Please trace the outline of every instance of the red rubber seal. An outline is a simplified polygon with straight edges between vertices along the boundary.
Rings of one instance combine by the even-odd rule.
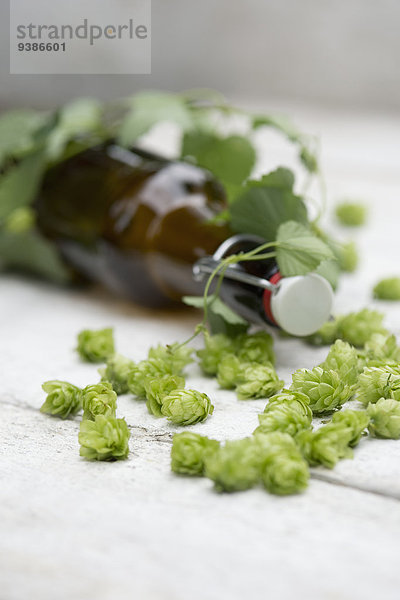
[[[271,299],[272,291],[265,289],[263,295],[263,305],[264,311],[269,321],[276,325],[277,325],[276,321],[273,315],[271,308]],[[268,279],[273,284],[277,284],[282,278],[282,274],[278,271]]]

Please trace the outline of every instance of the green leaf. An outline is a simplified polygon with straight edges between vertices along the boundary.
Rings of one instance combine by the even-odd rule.
[[[136,139],[143,135],[152,127],[159,122],[170,121],[176,123],[185,130],[189,128],[192,122],[191,113],[184,98],[176,95],[160,92],[143,92],[135,95],[131,102],[130,110],[125,117],[121,125],[118,140],[121,145],[128,146],[134,143]]]
[[[256,158],[256,153],[251,143],[247,138],[237,135],[232,135],[225,138],[203,131],[195,130],[185,134],[183,139],[182,154],[183,157],[193,157],[198,165],[209,170],[224,184],[235,186],[239,185],[248,178],[254,166]]]
[[[47,116],[32,110],[17,110],[4,113],[0,118],[0,169],[7,158],[17,158],[32,150],[34,146],[34,133],[43,125],[47,118]]]
[[[257,115],[253,117],[253,128],[257,129],[264,126],[271,127],[284,134],[290,141],[297,142],[301,141],[302,135],[300,131],[299,131],[290,119],[283,115],[274,115],[276,116],[268,115]]]
[[[5,231],[0,231],[0,268],[14,268],[34,273],[58,283],[66,283],[70,278],[69,273],[53,245],[42,237],[34,230],[16,234]]]
[[[333,260],[334,256],[329,247],[321,240],[314,235],[309,229],[294,221],[288,221],[280,226],[278,230],[276,255],[280,270],[283,276],[290,276],[303,275],[316,269],[320,263],[326,260]]]
[[[42,176],[45,166],[45,157],[43,152],[38,152],[22,159],[20,163],[10,169],[2,176],[0,176],[0,220],[7,218],[16,209],[29,205],[34,198]]]
[[[337,260],[323,260],[317,268],[315,272],[325,278],[331,285],[334,290],[336,290],[339,282],[340,272],[340,268],[339,264]]]
[[[245,333],[249,327],[249,323],[243,319],[233,311],[218,297],[213,294],[208,296],[207,300],[209,323],[211,330],[213,334],[220,333],[233,337],[241,333]],[[185,304],[198,308],[203,309],[204,305],[204,297],[186,296],[182,299]]]
[[[265,176],[259,181],[247,183],[241,195],[231,204],[231,226],[234,232],[258,235],[268,241],[275,241],[279,226],[290,219],[307,225],[307,210],[303,200],[292,193],[293,178],[291,172],[282,168]]]
[[[73,101],[62,108],[59,114],[58,122],[48,136],[46,144],[48,156],[52,159],[58,159],[63,153],[65,148],[69,141],[75,138],[81,138],[88,134],[92,135],[100,132],[102,125],[102,106],[97,100],[86,98]]]

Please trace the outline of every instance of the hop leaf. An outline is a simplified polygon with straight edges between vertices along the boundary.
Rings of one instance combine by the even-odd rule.
[[[223,334],[218,334],[211,336],[207,334],[204,338],[205,348],[196,352],[200,360],[200,365],[204,373],[208,375],[214,375],[217,373],[219,364],[225,354],[231,354],[236,352],[235,343],[233,339]]]
[[[231,492],[245,490],[251,488],[259,481],[260,475],[260,468],[259,449],[253,438],[247,438],[235,441],[228,441],[216,451],[206,457],[205,464],[205,475],[214,482],[215,489],[220,492]]]
[[[253,363],[244,368],[240,376],[240,384],[237,386],[236,391],[239,399],[241,400],[253,398],[267,398],[279,391],[283,386],[284,382],[280,380],[274,368],[271,364],[263,365],[257,363]]]
[[[363,204],[354,202],[344,202],[337,205],[335,212],[338,219],[341,224],[347,226],[359,226],[365,223],[367,212],[366,208]]]
[[[39,410],[43,413],[59,417],[65,419],[78,413],[81,408],[81,390],[76,386],[64,381],[52,380],[42,384],[42,388],[47,394],[47,398]]]
[[[135,366],[134,362],[120,354],[115,354],[107,360],[106,368],[100,368],[99,372],[102,377],[102,381],[111,383],[112,386],[117,395],[128,393],[128,376]]]
[[[263,364],[268,363],[275,364],[275,357],[273,349],[273,339],[271,335],[263,331],[260,331],[253,334],[243,334],[237,337],[236,342],[238,348],[237,353],[239,360],[243,362],[258,362]]]
[[[312,420],[312,412],[309,406],[309,398],[300,392],[291,392],[287,390],[283,390],[280,394],[273,396],[265,408],[264,413],[258,416],[260,424],[253,434],[268,434],[277,431],[283,432],[293,436],[303,429],[309,428]]]
[[[370,403],[374,404],[381,398],[400,400],[400,367],[383,366],[385,367],[370,367],[366,368],[359,378],[359,383],[357,399],[366,406]]]
[[[352,435],[348,445],[351,447],[355,447],[359,442],[363,433],[369,424],[369,417],[365,411],[351,410],[342,410],[342,411],[335,413],[332,418],[332,423],[339,426],[340,425],[351,430]]]
[[[165,375],[160,378],[146,379],[145,384],[145,392],[147,401],[146,405],[150,414],[158,417],[162,416],[161,408],[164,398],[173,391],[180,388],[184,388],[185,384],[184,378],[177,375]]]
[[[372,436],[392,439],[400,439],[400,403],[398,400],[381,398],[374,404],[368,405],[367,412],[370,418],[369,431]]]
[[[81,446],[80,451],[80,455],[89,460],[107,461],[124,459],[128,456],[129,448],[128,444],[130,433],[125,420],[103,415],[97,415],[94,421],[88,420],[82,420],[80,427],[80,432],[78,438]]]
[[[171,363],[166,361],[161,358],[150,358],[134,365],[131,371],[129,372],[127,380],[129,391],[135,395],[144,398],[146,395],[146,391],[145,386],[147,381],[151,379],[163,377],[165,375],[173,375],[173,368]]]
[[[192,357],[193,349],[183,344],[173,343],[173,344],[165,346],[159,344],[157,347],[154,347],[149,350],[148,355],[148,359],[161,359],[168,365],[172,373],[176,375],[181,375],[185,366],[193,361]]]
[[[316,367],[311,370],[305,369],[300,369],[295,372],[292,377],[293,382],[290,389],[296,391],[303,393],[310,399],[310,406],[314,414],[321,414],[332,411],[340,406],[350,399],[353,393],[352,388],[344,382],[336,371],[329,370],[325,370],[320,367]]]
[[[230,354],[224,354],[218,365],[217,378],[218,383],[221,388],[228,389],[233,389],[237,384],[241,376],[243,369],[243,365],[238,357],[234,354]]]
[[[308,466],[292,437],[288,433],[277,432],[257,437],[256,440],[260,448],[260,452],[261,468],[260,467],[261,478],[266,489],[271,493],[279,495],[286,495],[298,493],[302,491],[307,487],[309,478],[309,471]]]
[[[77,350],[82,359],[86,361],[96,363],[105,361],[112,355],[114,354],[114,347],[113,332],[112,328],[107,328],[100,330],[83,330],[78,335],[78,343]]]
[[[161,409],[162,414],[168,418],[168,420],[176,424],[185,425],[191,425],[205,420],[209,415],[213,413],[214,407],[206,394],[193,390],[178,389],[173,391],[163,399]]]
[[[316,431],[306,430],[300,432],[296,437],[296,441],[306,461],[312,466],[321,464],[328,468],[333,468],[338,461],[343,458],[350,458],[353,456],[352,451],[349,446],[353,438],[353,432],[351,427],[346,427],[341,424],[329,423]]]
[[[205,464],[206,458],[218,450],[220,442],[192,432],[183,432],[173,436],[171,452],[171,470],[177,473],[196,476],[200,476],[204,474]]]
[[[97,415],[102,415],[115,417],[117,401],[117,395],[113,389],[111,383],[106,382],[86,386],[82,391],[82,406],[84,411],[83,415],[83,419],[94,420]]]
[[[325,361],[320,365],[324,370],[332,370],[338,372],[342,380],[349,386],[353,386],[357,383],[359,372],[359,357],[356,349],[346,342],[339,339],[331,346],[328,356]]]

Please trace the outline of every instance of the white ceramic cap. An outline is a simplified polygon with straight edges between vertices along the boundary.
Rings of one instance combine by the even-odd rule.
[[[271,311],[278,325],[285,331],[293,335],[300,336],[309,335],[317,331],[330,316],[333,302],[333,291],[328,281],[317,274],[313,273],[303,276],[287,277],[280,280],[277,291],[271,295]]]

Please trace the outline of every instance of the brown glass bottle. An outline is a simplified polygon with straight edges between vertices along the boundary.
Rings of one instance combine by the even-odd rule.
[[[206,279],[224,257],[256,248],[264,241],[251,235],[232,236],[228,226],[217,223],[212,219],[226,207],[224,191],[210,173],[187,163],[166,160],[139,150],[126,150],[111,142],[80,153],[51,168],[46,175],[36,201],[37,222],[42,233],[54,242],[67,262],[79,272],[144,305],[156,307],[180,300],[183,295],[202,295]],[[281,278],[275,259],[242,262],[227,268],[220,292],[221,298],[237,313],[248,321],[278,326],[295,335],[307,335],[317,330],[329,316],[332,303],[332,291],[326,280],[315,274],[298,277]]]
[[[111,142],[82,152],[51,168],[46,175],[36,201],[37,219],[40,230],[56,244],[65,260],[80,273],[144,305],[157,307],[179,300],[184,294],[195,295],[203,294],[203,285],[193,280],[192,265],[201,257],[211,255],[230,234],[227,227],[210,221],[226,207],[224,190],[209,172],[187,163],[167,160],[136,149],[127,150]]]

